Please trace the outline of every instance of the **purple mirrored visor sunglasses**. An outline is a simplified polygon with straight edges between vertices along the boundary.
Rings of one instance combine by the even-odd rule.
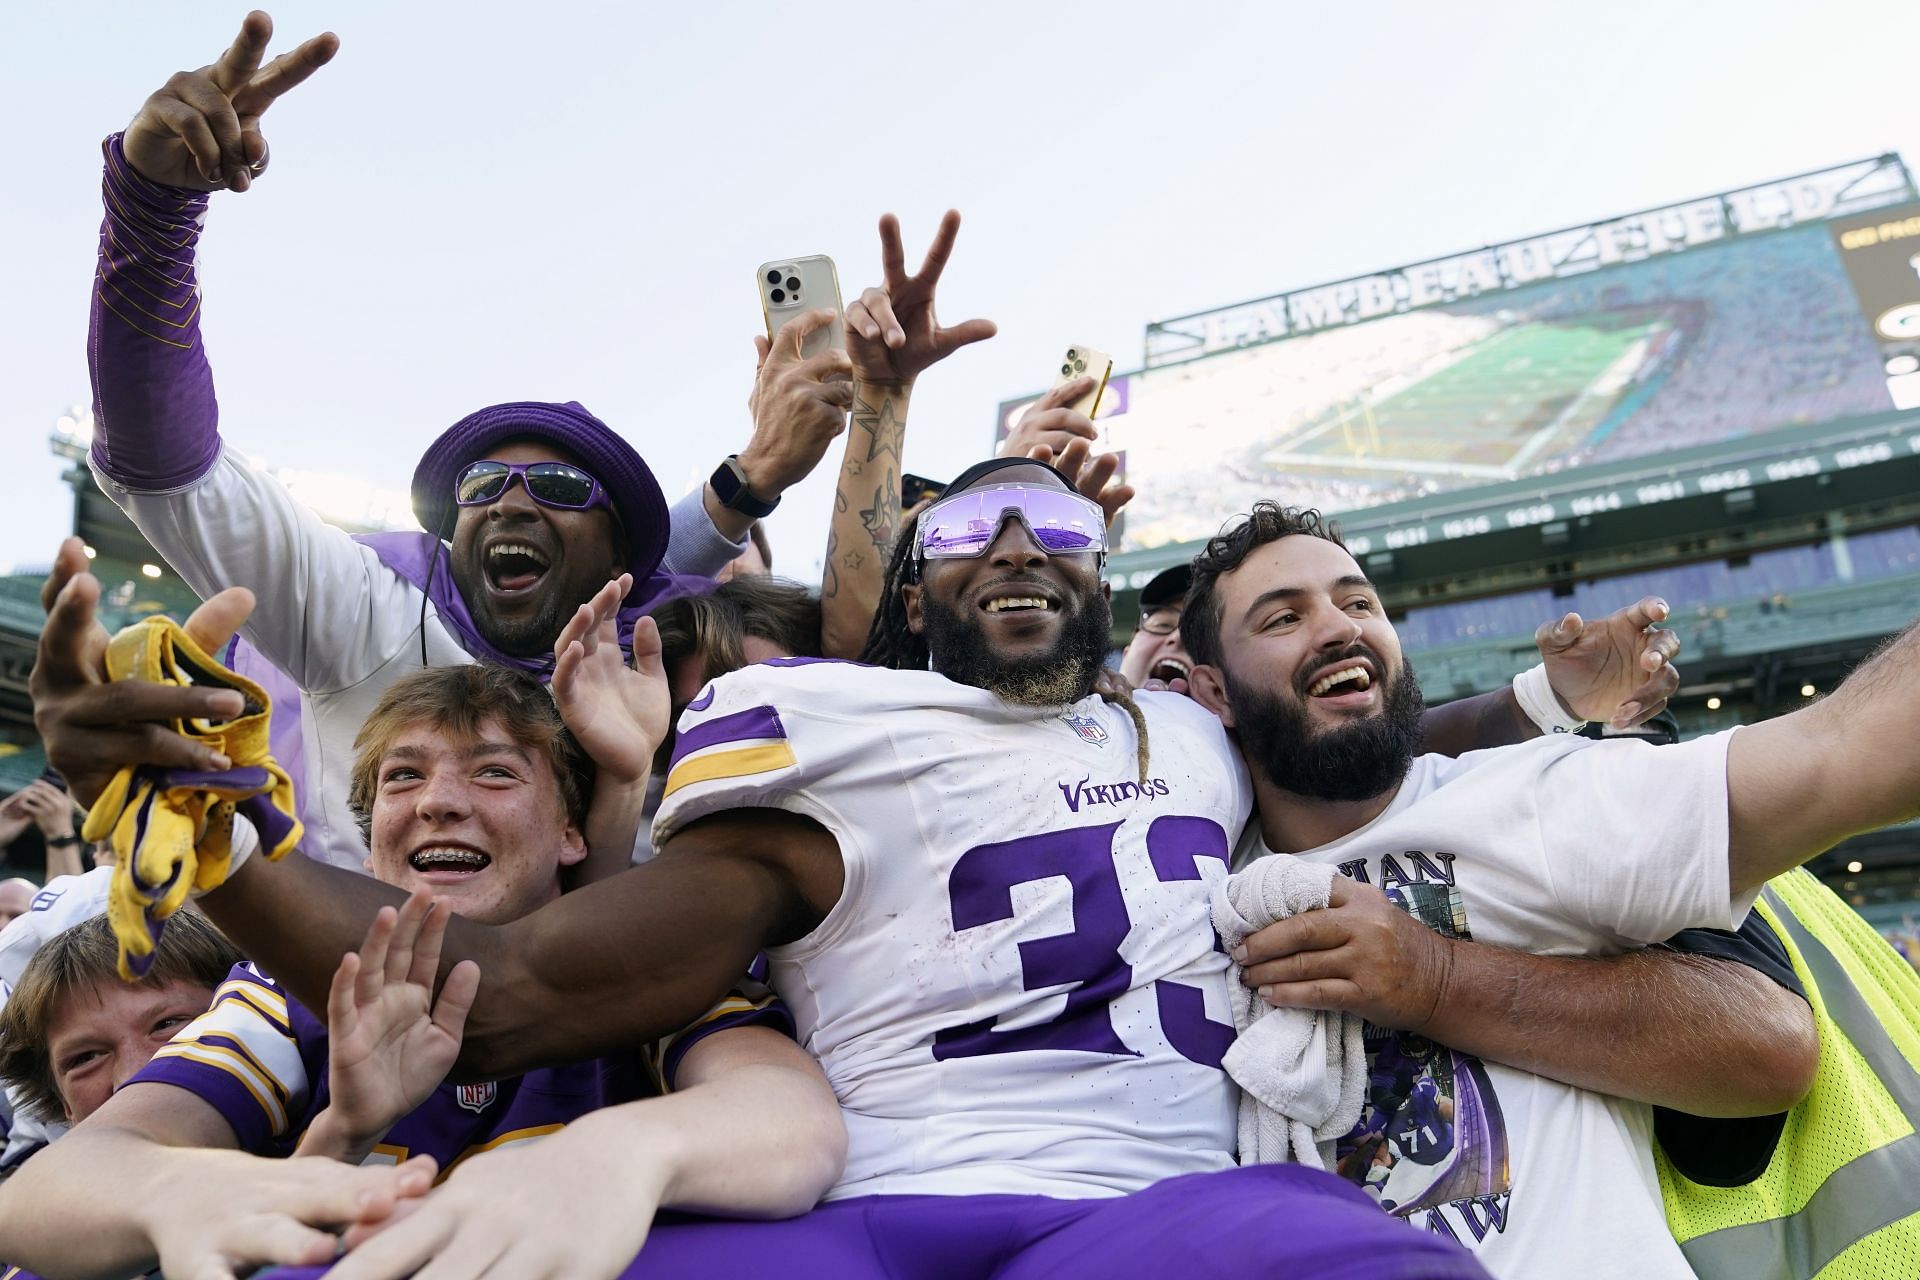
[[[530,497],[542,505],[555,509],[582,510],[600,506],[612,507],[612,503],[596,478],[572,465],[558,462],[510,463],[493,460],[480,460],[470,464],[460,472],[455,482],[455,502],[459,507],[487,504],[503,495],[516,475],[520,478]]]
[[[919,559],[966,558],[985,555],[1009,512],[1020,519],[1036,543],[1049,554],[1101,553],[1108,549],[1104,513],[1098,504],[1075,493],[1051,487],[1032,487],[1011,483],[968,490],[935,503],[918,518],[917,533]]]

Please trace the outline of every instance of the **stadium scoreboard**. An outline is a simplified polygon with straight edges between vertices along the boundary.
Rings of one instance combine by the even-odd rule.
[[[1596,522],[1660,522],[1662,509],[1738,518],[1809,485],[1865,494],[1920,482],[1920,196],[1899,157],[1887,155],[1409,265],[1149,324],[1140,369],[1116,377],[1100,412],[1103,447],[1120,453],[1140,493],[1130,508],[1114,570],[1121,591],[1186,553],[1259,497],[1336,512],[1357,554],[1416,554],[1424,547],[1526,534],[1533,556]],[[1035,397],[1028,394],[999,405],[999,439]]]

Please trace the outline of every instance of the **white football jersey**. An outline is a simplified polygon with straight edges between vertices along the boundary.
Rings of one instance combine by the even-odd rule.
[[[939,675],[795,658],[748,668],[714,681],[684,715],[653,838],[659,848],[691,820],[735,808],[778,808],[818,820],[836,837],[846,870],[841,900],[810,936],[769,952],[773,981],[844,1105],[850,1141],[847,1173],[828,1198],[878,1194],[1034,1194],[1079,1197],[1125,1194],[1172,1176],[1233,1166],[1237,1094],[1218,1063],[1234,1037],[1227,1002],[1228,965],[1209,922],[1208,895],[1252,806],[1245,772],[1215,717],[1177,694],[1139,694],[1152,748],[1147,782],[1139,781],[1135,731],[1126,711],[1092,696],[1066,709],[1017,706]]]

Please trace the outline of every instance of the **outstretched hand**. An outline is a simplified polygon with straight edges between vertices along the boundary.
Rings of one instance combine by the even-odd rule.
[[[903,385],[912,383],[923,370],[964,346],[992,337],[998,330],[991,320],[973,319],[949,328],[941,326],[935,314],[935,293],[957,237],[961,215],[950,209],[943,217],[918,274],[907,275],[899,222],[893,214],[883,215],[879,224],[883,272],[883,286],[867,289],[845,310],[848,351],[856,380],[869,385]]]
[[[1650,595],[1595,622],[1585,622],[1577,612],[1540,625],[1535,638],[1556,696],[1576,715],[1591,721],[1607,721],[1618,729],[1640,724],[1662,711],[1679,685],[1679,674],[1672,664],[1682,645],[1678,633],[1657,626],[1668,617],[1668,603]]]
[[[264,1266],[325,1266],[337,1256],[343,1229],[350,1239],[362,1236],[398,1218],[424,1201],[433,1184],[437,1166],[431,1157],[419,1156],[399,1165],[354,1166],[319,1158],[270,1159],[227,1150],[180,1149],[169,1152],[169,1177],[151,1193],[152,1242],[162,1274],[199,1280],[232,1280]]]
[[[1069,445],[1078,439],[1091,444],[1099,438],[1099,430],[1088,415],[1069,407],[1094,389],[1094,379],[1084,375],[1055,386],[1026,409],[998,450],[1000,457],[1032,457],[1044,461],[1065,453]],[[1034,451],[1042,446],[1049,450],[1049,456],[1043,457]]]
[[[246,191],[265,166],[268,150],[259,121],[276,100],[330,61],[340,44],[333,33],[321,33],[262,66],[262,59],[273,32],[271,17],[257,9],[247,15],[233,44],[214,62],[196,71],[175,73],[162,89],[151,95],[125,131],[122,146],[128,163],[142,176],[158,184],[201,191],[223,190]]]
[[[79,538],[63,541],[41,597],[49,615],[38,641],[35,664],[28,683],[36,722],[49,762],[64,776],[76,800],[90,806],[121,766],[142,764],[207,771],[225,770],[232,762],[205,744],[173,731],[166,722],[185,719],[230,719],[243,713],[244,701],[238,691],[107,680],[105,656],[110,636],[95,616],[101,586],[90,572]],[[230,588],[206,600],[184,623],[186,632],[206,652],[219,654],[251,612],[255,599],[245,588]]]
[[[1049,464],[1062,473],[1081,495],[1097,503],[1102,509],[1106,525],[1111,528],[1122,510],[1137,494],[1134,487],[1116,479],[1120,461],[1119,455],[1112,453],[1094,456],[1088,441],[1075,438],[1057,457],[1049,446],[1042,444],[1034,445],[1026,455],[1034,460]]]
[[[808,357],[803,350],[810,335],[830,325],[834,317],[830,309],[815,309],[797,317],[780,329],[772,340],[757,336],[755,381],[748,403],[755,424],[751,439],[737,457],[755,497],[772,502],[812,472],[833,440],[844,430],[854,398],[848,354],[832,347]]]
[[[652,618],[637,619],[632,636],[632,665],[623,661],[616,628],[620,606],[631,587],[631,576],[624,574],[604,586],[589,602],[580,606],[555,641],[556,662],[551,687],[563,721],[593,761],[603,782],[626,784],[646,781],[655,754],[670,728],[671,700],[657,627]]]
[[[436,1002],[433,989],[450,912],[424,891],[415,891],[401,908],[383,907],[374,918],[358,952],[347,952],[335,973],[328,1001],[330,1103],[309,1131],[309,1138],[329,1148],[310,1150],[305,1140],[300,1154],[322,1154],[356,1163],[401,1119],[422,1105],[452,1068],[462,1041],[465,1021],[478,989],[479,969],[473,961],[462,961],[449,972]]]
[[[646,1160],[641,1178],[592,1116],[538,1142],[514,1144],[462,1161],[432,1193],[371,1228],[350,1230],[345,1237],[350,1251],[328,1274],[336,1280],[389,1280],[428,1275],[450,1280],[609,1280],[624,1274],[645,1242],[665,1189],[664,1160]]]

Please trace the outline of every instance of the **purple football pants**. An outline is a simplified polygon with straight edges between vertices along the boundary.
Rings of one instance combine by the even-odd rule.
[[[1486,1273],[1461,1246],[1387,1216],[1358,1188],[1328,1174],[1288,1165],[1264,1165],[1171,1179],[1126,1197],[1078,1200],[1028,1196],[878,1196],[831,1202],[789,1221],[747,1222],[663,1214],[623,1280],[678,1280],[682,1277],[777,1277],[783,1280],[1048,1280],[1069,1277],[1129,1280],[1486,1280]],[[323,1274],[315,1269],[271,1272],[284,1280]]]

